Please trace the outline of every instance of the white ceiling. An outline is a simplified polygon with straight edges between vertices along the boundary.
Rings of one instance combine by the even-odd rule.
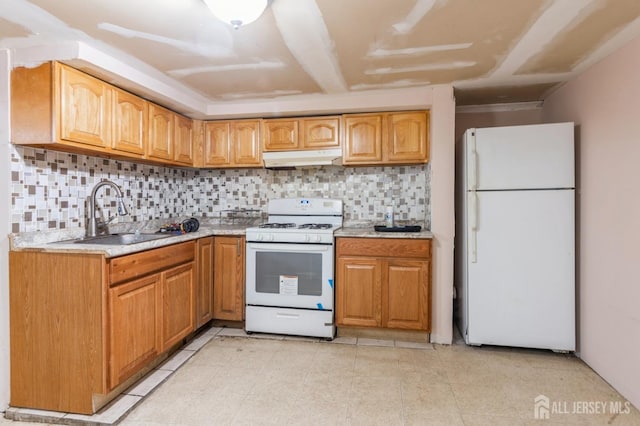
[[[0,48],[12,48],[15,64],[33,65],[42,60],[60,59],[149,98],[192,116],[208,116],[208,105],[239,106],[260,103],[265,111],[284,100],[341,99],[354,93],[387,91],[390,95],[439,84],[453,84],[458,106],[541,100],[558,86],[640,34],[640,0],[273,0],[264,14],[255,22],[236,30],[214,18],[201,0],[2,0],[0,7]]]

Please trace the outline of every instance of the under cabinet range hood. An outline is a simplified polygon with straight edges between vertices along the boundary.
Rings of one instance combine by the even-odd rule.
[[[285,168],[296,167],[294,168],[334,165],[342,165],[342,151],[340,147],[334,149],[312,150],[280,151],[266,152],[263,153],[264,168]]]

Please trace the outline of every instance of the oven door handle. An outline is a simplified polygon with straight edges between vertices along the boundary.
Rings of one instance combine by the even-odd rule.
[[[307,252],[321,252],[328,251],[332,248],[332,244],[321,245],[315,244],[288,244],[266,243],[248,243],[247,246],[249,248],[256,251],[284,251]]]

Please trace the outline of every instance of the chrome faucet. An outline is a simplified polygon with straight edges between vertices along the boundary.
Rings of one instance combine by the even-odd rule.
[[[106,226],[113,218],[105,222],[99,222],[95,216],[96,210],[95,208],[96,204],[96,196],[98,189],[104,186],[111,186],[116,191],[117,203],[117,211],[119,215],[124,216],[128,214],[128,211],[124,203],[122,191],[117,184],[109,180],[103,180],[96,184],[91,193],[89,201],[89,217],[86,235],[88,237],[94,237],[98,235],[98,229]]]

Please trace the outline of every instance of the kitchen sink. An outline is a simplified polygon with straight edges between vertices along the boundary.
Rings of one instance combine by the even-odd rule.
[[[131,233],[123,233],[119,234],[102,235],[94,237],[87,237],[75,240],[60,241],[60,243],[91,244],[108,245],[128,245],[146,242],[173,236],[172,234],[153,234]]]

